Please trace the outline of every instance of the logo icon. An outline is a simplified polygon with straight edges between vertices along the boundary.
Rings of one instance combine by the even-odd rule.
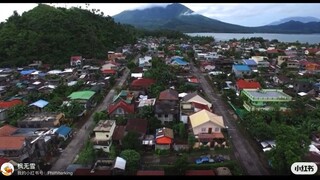
[[[7,162],[7,163],[2,164],[1,169],[1,171],[4,176],[8,176],[12,175],[14,171],[14,167],[11,163]]]
[[[291,170],[293,174],[298,175],[312,175],[316,173],[318,169],[317,165],[315,163],[311,162],[296,162],[291,165]]]

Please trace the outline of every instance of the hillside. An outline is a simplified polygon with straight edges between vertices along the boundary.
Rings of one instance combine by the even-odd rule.
[[[35,60],[41,60],[45,63],[52,64],[64,64],[69,62],[70,56],[77,55],[81,55],[86,58],[106,58],[107,52],[125,44],[135,42],[136,35],[137,31],[131,26],[118,24],[114,22],[113,18],[109,17],[105,17],[97,12],[75,8],[68,9],[64,8],[57,8],[41,4],[31,10],[20,15],[15,12],[7,21],[0,24],[0,66],[19,66],[27,64]]]
[[[178,3],[174,3],[164,7],[154,7],[142,10],[136,10],[124,11],[114,16],[113,17],[116,22],[133,25],[133,26],[150,30],[159,29],[166,29],[175,30],[187,33],[196,32],[249,32],[248,28],[242,26],[226,23],[203,16],[198,14],[194,14],[192,10]]]
[[[273,22],[267,25],[277,25],[289,22],[290,21],[296,21],[304,23],[315,22],[320,22],[320,19],[315,17],[311,17],[307,16],[309,17],[290,17],[282,19],[281,19],[278,21]]]
[[[320,22],[311,22],[305,23],[294,21],[285,22],[281,24],[275,25],[270,25],[258,27],[249,27],[241,26],[224,22],[214,19],[209,18],[199,14],[195,14],[192,10],[178,3],[174,3],[164,7],[155,7],[149,8],[142,10],[136,10],[124,11],[114,16],[115,21],[118,22],[132,25],[136,27],[152,30],[153,29],[167,29],[180,31],[186,33],[210,32],[223,33],[320,33],[320,29],[319,28]]]

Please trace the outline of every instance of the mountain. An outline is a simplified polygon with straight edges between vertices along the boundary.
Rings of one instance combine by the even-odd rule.
[[[113,17],[115,21],[125,24],[129,24],[139,28],[148,29],[148,30],[163,29],[175,30],[186,33],[211,32],[236,33],[320,33],[320,29],[313,29],[319,27],[320,22],[312,22],[304,23],[296,21],[288,21],[284,23],[277,25],[271,25],[256,27],[248,27],[232,24],[209,18],[199,14],[193,13],[195,12],[179,3],[174,3],[164,7],[153,7],[142,10],[134,10],[124,11],[114,16]]]
[[[78,8],[56,8],[48,5],[40,4],[31,10],[20,15],[16,12],[4,22],[0,23],[0,66],[22,66],[30,63],[34,60],[40,60],[47,64],[58,65],[69,63],[70,57],[74,55],[80,55],[86,58],[92,58],[105,59],[109,50],[115,50],[116,48],[129,43],[135,43],[137,31],[133,26],[123,25],[114,22],[113,18],[104,16],[96,11],[92,10],[91,11]]]
[[[291,21],[296,21],[304,23],[315,22],[320,22],[320,19],[313,17],[308,16],[306,17],[290,17],[282,19],[278,21],[273,22],[267,25],[277,25],[285,23]]]
[[[320,22],[314,22],[304,23],[297,21],[291,21],[277,25],[272,25],[257,27],[253,28],[255,29],[255,32],[264,33],[286,33],[297,34],[304,33],[306,34],[319,33],[320,27]]]
[[[116,22],[133,25],[133,26],[137,27],[151,30],[156,29],[165,29],[176,30],[184,32],[240,32],[249,32],[248,28],[241,26],[222,22],[217,20],[211,19],[202,15],[196,14],[190,9],[178,3],[174,3],[164,7],[155,7],[149,8],[142,10],[134,10],[124,11],[114,16],[113,17]]]

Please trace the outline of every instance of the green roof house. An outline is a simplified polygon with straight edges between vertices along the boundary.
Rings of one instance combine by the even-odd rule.
[[[287,103],[291,101],[292,101],[292,97],[284,93],[283,90],[279,89],[244,89],[241,91],[241,95],[244,99],[244,105],[243,103],[244,108],[248,111],[261,110],[268,110],[273,109],[274,105],[278,105],[280,106],[280,110],[286,110],[287,108]]]

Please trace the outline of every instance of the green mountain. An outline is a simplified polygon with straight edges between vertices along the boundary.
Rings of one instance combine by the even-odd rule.
[[[129,24],[139,28],[150,29],[148,30],[157,29],[167,29],[180,31],[186,33],[209,32],[238,33],[320,33],[320,22],[314,22],[304,23],[295,21],[291,21],[276,25],[270,25],[258,27],[248,27],[227,23],[206,17],[202,15],[196,14],[190,9],[178,3],[174,3],[164,7],[154,7],[142,10],[136,10],[124,11],[114,16],[115,21],[120,23]]]
[[[45,63],[52,64],[64,64],[69,63],[70,56],[77,55],[81,55],[86,58],[101,58],[105,59],[109,50],[115,50],[116,48],[128,43],[134,43],[136,39],[137,30],[132,26],[115,23],[112,17],[105,17],[96,10],[86,10],[78,8],[73,8],[69,9],[63,8],[57,8],[46,5],[40,4],[31,10],[20,15],[16,12],[4,22],[0,24],[0,66],[18,66],[25,65],[35,60],[41,60]]]
[[[142,28],[150,30],[159,29],[167,29],[190,33],[191,32],[249,32],[247,28],[242,26],[225,23],[217,20],[211,19],[207,17],[200,15],[196,14],[190,9],[178,3],[174,3],[164,7],[155,7],[149,8],[142,10],[134,10],[124,11],[114,16],[113,17],[115,21],[125,24],[129,24],[139,28]]]

